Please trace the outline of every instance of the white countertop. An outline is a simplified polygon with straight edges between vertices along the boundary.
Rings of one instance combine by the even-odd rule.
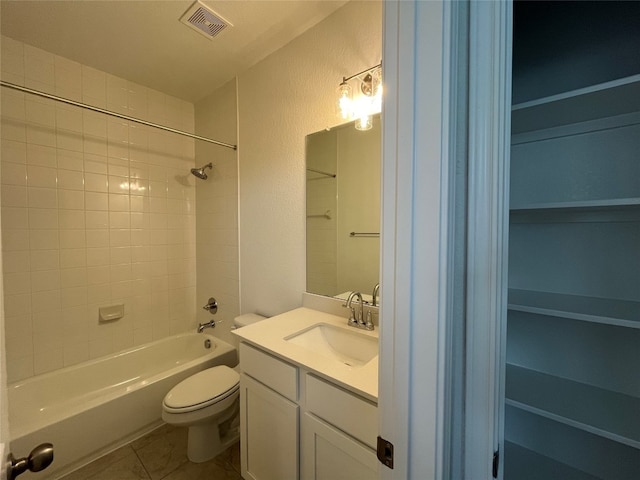
[[[378,393],[378,356],[361,367],[353,367],[340,363],[333,359],[314,352],[285,340],[285,338],[321,322],[350,330],[355,330],[361,334],[378,338],[378,329],[371,332],[364,330],[357,330],[348,326],[346,318],[303,307],[301,307],[242,328],[231,331],[239,338],[289,362],[309,370],[349,390],[377,403]]]

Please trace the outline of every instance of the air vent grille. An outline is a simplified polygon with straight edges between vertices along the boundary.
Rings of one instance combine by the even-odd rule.
[[[220,16],[202,4],[197,0],[182,17],[181,22],[195,29],[210,39],[222,32],[226,28],[232,25]]]

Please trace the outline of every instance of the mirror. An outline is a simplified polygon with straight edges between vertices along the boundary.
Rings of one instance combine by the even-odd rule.
[[[351,291],[362,292],[364,300],[371,302],[374,287],[379,281],[381,131],[380,114],[373,116],[373,127],[366,131],[356,130],[353,122],[311,134],[306,137],[306,212],[307,216],[306,225],[307,235],[306,248],[307,292],[321,295],[346,298]]]

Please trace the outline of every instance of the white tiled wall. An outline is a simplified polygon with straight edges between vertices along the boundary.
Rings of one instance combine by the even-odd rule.
[[[196,246],[198,262],[197,267],[197,305],[204,305],[209,297],[216,297],[219,307],[215,319],[220,322],[211,333],[216,336],[232,344],[238,341],[230,333],[234,317],[239,314],[239,267],[238,244],[238,161],[237,151],[199,142],[196,146],[197,157],[200,159],[199,166],[211,160],[214,165],[206,181],[199,180],[197,191],[197,233]],[[199,135],[211,136],[233,144],[237,144],[237,101],[236,83],[234,79],[195,105],[195,116]],[[198,307],[197,316],[198,322],[207,322],[212,318],[210,314]]]
[[[1,88],[1,195],[8,378],[13,381],[59,368],[192,328],[195,320],[195,178],[188,173],[194,165],[194,140],[181,136],[16,91]],[[2,36],[2,79],[11,82],[183,130],[194,131],[194,105]],[[108,325],[98,323],[98,306],[125,303],[125,317]]]

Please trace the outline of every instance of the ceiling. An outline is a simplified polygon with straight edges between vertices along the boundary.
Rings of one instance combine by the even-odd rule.
[[[304,0],[300,1],[242,0],[227,1],[201,0],[203,4],[232,24],[211,40],[178,21],[194,2],[189,0],[47,0],[43,1],[1,0],[0,32],[4,35],[50,52],[191,102],[198,101],[240,73],[286,44],[345,4],[348,0]]]

